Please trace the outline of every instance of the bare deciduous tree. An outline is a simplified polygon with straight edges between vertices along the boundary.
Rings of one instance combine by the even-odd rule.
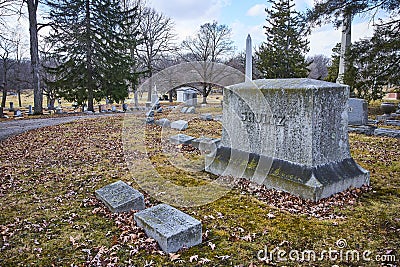
[[[29,23],[30,43],[30,47],[31,63],[33,79],[34,99],[34,114],[42,114],[43,112],[42,108],[43,102],[43,95],[40,84],[40,76],[39,69],[40,65],[39,61],[38,40],[38,33],[37,12],[38,8],[39,0],[23,0],[27,5],[28,11]]]
[[[174,28],[174,24],[172,20],[161,13],[157,12],[155,9],[141,6],[139,29],[142,38],[141,44],[137,48],[137,53],[139,60],[143,63],[146,74],[147,77],[151,77],[155,71],[160,71],[160,64],[166,55],[174,50],[174,43],[175,37]],[[148,101],[151,101],[151,85],[148,90]]]
[[[179,52],[182,57],[188,61],[195,60],[209,62],[219,62],[223,56],[227,56],[234,51],[233,41],[231,39],[231,29],[226,25],[220,25],[215,21],[212,23],[207,23],[201,26],[199,31],[195,37],[188,37],[182,44],[182,50]],[[212,89],[212,85],[208,84],[203,84],[202,89],[203,99],[203,103],[206,103],[206,100]]]
[[[0,56],[2,72],[2,81],[0,81],[2,83],[3,87],[3,95],[1,105],[1,107],[5,107],[7,95],[7,91],[8,85],[7,83],[8,79],[8,74],[11,68],[15,63],[11,58],[13,53],[14,53],[16,48],[14,40],[13,41],[11,37],[0,36]]]

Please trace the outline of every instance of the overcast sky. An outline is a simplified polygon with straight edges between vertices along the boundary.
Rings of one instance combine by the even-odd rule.
[[[220,24],[226,24],[232,28],[233,39],[238,52],[245,50],[245,40],[248,34],[251,34],[253,41],[253,46],[258,46],[265,40],[265,36],[263,28],[265,24],[267,1],[257,0],[157,0],[148,0],[148,5],[163,13],[173,19],[176,25],[176,32],[178,36],[178,41],[181,41],[187,37],[194,34],[202,24],[215,20]],[[322,54],[330,57],[333,48],[341,39],[341,34],[340,30],[335,30],[332,25],[326,25],[322,27],[314,29],[310,38],[310,50],[309,55]],[[372,26],[370,26],[367,19],[356,18],[352,27],[352,41],[356,41],[363,37],[371,36],[373,31]],[[314,0],[295,0],[296,10],[303,11],[312,7]]]

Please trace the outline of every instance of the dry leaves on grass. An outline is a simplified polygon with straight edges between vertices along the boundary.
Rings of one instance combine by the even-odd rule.
[[[242,191],[243,194],[250,194],[269,205],[289,212],[293,214],[304,215],[322,219],[332,219],[343,218],[343,216],[335,212],[335,208],[344,208],[356,204],[357,200],[362,194],[371,190],[371,187],[365,186],[361,188],[347,190],[316,202],[309,200],[305,200],[299,197],[294,196],[288,193],[272,189],[268,189],[266,186],[253,183],[245,179],[239,179],[236,188]],[[267,217],[274,220],[275,216],[273,213],[268,213]]]

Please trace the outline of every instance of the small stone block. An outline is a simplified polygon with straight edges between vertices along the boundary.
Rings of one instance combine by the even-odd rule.
[[[176,144],[185,144],[187,145],[191,143],[195,138],[187,135],[182,134],[178,134],[178,135],[171,136],[169,139],[171,143]]]
[[[192,146],[197,148],[201,150],[202,151],[213,151],[217,147],[221,140],[207,137],[202,137],[192,140]]]
[[[194,114],[195,112],[195,107],[189,107],[186,111],[186,113],[190,114]]]
[[[161,204],[134,214],[134,219],[139,227],[143,228],[148,236],[156,240],[163,251],[167,253],[174,253],[184,247],[188,248],[200,244],[202,241],[202,226],[200,221],[166,204]]]
[[[161,119],[156,121],[155,120],[155,124],[162,127],[170,127],[171,123],[168,119],[164,118]]]
[[[181,109],[181,113],[186,113],[188,109],[188,107],[184,107]]]
[[[201,120],[206,121],[212,121],[213,119],[212,114],[206,113],[207,114],[202,114],[200,117]]]
[[[375,130],[374,133],[375,136],[381,136],[395,138],[400,138],[400,130],[389,129],[379,128]]]
[[[188,122],[183,120],[177,120],[179,121],[175,121],[171,123],[171,128],[174,129],[181,130],[179,131],[186,130],[188,127]]]
[[[96,198],[103,202],[110,210],[114,213],[124,212],[132,210],[143,210],[145,207],[143,194],[128,185],[122,181],[118,181],[95,191]]]

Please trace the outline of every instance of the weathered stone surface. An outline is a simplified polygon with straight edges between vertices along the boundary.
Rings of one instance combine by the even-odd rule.
[[[161,204],[135,214],[134,218],[138,226],[144,229],[148,236],[156,240],[163,251],[167,253],[174,253],[184,247],[188,248],[200,244],[202,241],[202,229],[201,222],[190,216],[166,204]]]
[[[354,126],[350,127],[349,125],[348,132],[349,132],[368,135],[373,135],[375,130],[378,127],[372,126],[362,125],[360,126]]]
[[[192,107],[188,107],[187,111],[185,112],[189,114],[194,114],[195,112],[195,107],[191,106]]]
[[[128,185],[122,181],[118,181],[95,191],[96,198],[101,201],[114,213],[124,212],[132,210],[143,210],[145,207],[143,194]]]
[[[205,114],[201,114],[200,117],[201,120],[206,121],[212,121],[213,119],[213,118],[212,114],[206,113]]]
[[[387,125],[393,126],[397,126],[400,127],[400,120],[388,120],[384,123]]]
[[[172,129],[176,129],[182,131],[187,129],[188,127],[188,122],[183,120],[177,120],[179,121],[175,121],[171,123],[171,127]]]
[[[167,118],[163,118],[161,119],[160,119],[156,121],[155,122],[156,125],[163,127],[170,127],[171,123]]]
[[[400,130],[389,129],[379,128],[375,130],[374,133],[375,136],[380,136],[396,138],[400,138]]]
[[[221,143],[215,154],[206,156],[206,170],[218,175],[228,175],[246,178],[258,183],[316,201],[351,187],[360,187],[364,184],[369,184],[369,173],[355,163],[350,154],[348,138],[348,105],[349,87],[338,84],[308,79],[281,79],[279,80],[258,80],[253,83],[238,84],[224,89],[223,131]]]
[[[222,139],[217,139],[205,137],[199,137],[201,138],[197,138],[191,141],[192,146],[196,147],[197,148],[201,151],[206,153],[210,153],[214,152],[217,148],[221,140]]]
[[[181,109],[181,113],[186,113],[188,109],[188,107],[184,107]]]
[[[182,134],[178,134],[178,135],[171,136],[169,139],[171,143],[176,144],[187,144],[185,145],[191,144],[192,140],[196,139],[195,138],[187,135]]]
[[[349,125],[366,125],[368,122],[368,106],[367,102],[363,99],[350,98],[349,101],[349,106],[348,115]]]

